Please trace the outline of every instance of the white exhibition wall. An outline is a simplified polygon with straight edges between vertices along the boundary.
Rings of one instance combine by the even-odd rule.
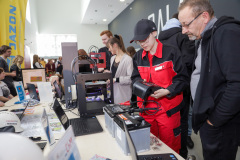
[[[77,34],[78,47],[86,50],[87,51],[92,44],[100,48],[103,46],[100,35],[101,31],[108,29],[108,25],[96,25],[98,24],[92,25],[80,24],[81,20],[81,12],[82,0],[66,0],[68,1],[60,0],[29,0],[30,4],[31,20],[31,25],[26,19],[26,29],[25,33],[26,39],[25,44],[29,45],[31,54],[39,54],[37,50],[37,42],[36,40],[37,34]],[[48,56],[54,56],[53,54]]]

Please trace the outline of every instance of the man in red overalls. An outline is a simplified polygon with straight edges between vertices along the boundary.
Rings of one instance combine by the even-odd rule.
[[[181,53],[178,49],[171,45],[163,44],[157,39],[154,37],[157,37],[157,31],[155,23],[150,20],[142,19],[136,24],[134,32],[134,37],[130,43],[134,41],[141,46],[142,49],[137,52],[134,57],[133,60],[134,69],[131,77],[133,84],[137,81],[142,81],[151,82],[164,88],[156,91],[148,97],[145,106],[142,102],[138,103],[139,107],[151,108],[155,108],[159,107],[157,103],[161,105],[159,109],[156,113],[150,111],[142,113],[141,115],[145,120],[151,124],[151,132],[171,148],[178,153],[181,146],[181,142],[180,138],[181,134],[180,125],[180,115],[181,103],[183,99],[183,95],[182,92],[188,84],[188,76],[186,68],[182,61]],[[138,102],[143,100],[138,97]]]

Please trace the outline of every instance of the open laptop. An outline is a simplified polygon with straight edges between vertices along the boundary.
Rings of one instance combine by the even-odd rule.
[[[152,160],[177,160],[177,159],[174,154],[171,153],[157,154],[140,155],[137,155],[136,149],[134,145],[133,141],[131,137],[128,129],[124,121],[123,122],[124,127],[127,140],[129,146],[130,152],[132,159],[133,160],[149,160],[147,159]]]
[[[53,83],[53,84],[55,88],[56,93],[56,97],[61,99],[62,97],[62,93],[60,87],[59,89],[59,84],[58,86],[56,79]]]
[[[36,91],[35,85],[30,83],[25,83],[27,84],[27,88],[30,96],[32,99],[35,99],[39,101],[40,100]]]
[[[25,107],[23,111],[22,109],[22,113],[16,114],[18,117],[20,121],[21,121],[24,115],[25,111],[27,108],[30,102],[29,100],[26,106]],[[14,109],[12,110],[10,111],[12,112],[16,112],[20,109]]]
[[[60,98],[62,104],[65,104],[65,100],[61,89],[60,89],[58,84],[56,80],[53,82],[54,88],[55,86],[56,96],[58,98]]]
[[[90,134],[102,132],[103,130],[101,126],[96,117],[85,118],[81,118],[69,119],[68,118],[61,106],[57,99],[55,98],[54,102],[53,109],[55,112],[60,121],[65,129],[66,130],[71,124],[74,132],[75,137],[76,136],[86,135]]]

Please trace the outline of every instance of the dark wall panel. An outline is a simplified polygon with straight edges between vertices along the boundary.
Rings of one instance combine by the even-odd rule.
[[[121,14],[109,24],[108,28],[114,33],[112,34],[119,34],[123,36],[124,42],[126,47],[132,45],[136,48],[140,47],[135,44],[130,44],[129,42],[133,36],[134,28],[135,24],[141,19],[147,19],[149,16],[155,22],[159,31],[161,31],[162,27],[166,22],[167,19],[172,17],[173,14],[177,12],[177,9],[179,4],[181,0],[135,0],[132,4],[125,9]],[[240,0],[210,0],[211,3],[215,11],[215,16],[218,17],[225,15],[232,16],[239,20],[240,20]]]

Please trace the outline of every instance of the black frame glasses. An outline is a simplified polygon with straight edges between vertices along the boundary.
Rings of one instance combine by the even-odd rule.
[[[189,27],[201,14],[205,12],[202,12],[200,13],[191,21],[187,24],[182,25],[182,27]]]

